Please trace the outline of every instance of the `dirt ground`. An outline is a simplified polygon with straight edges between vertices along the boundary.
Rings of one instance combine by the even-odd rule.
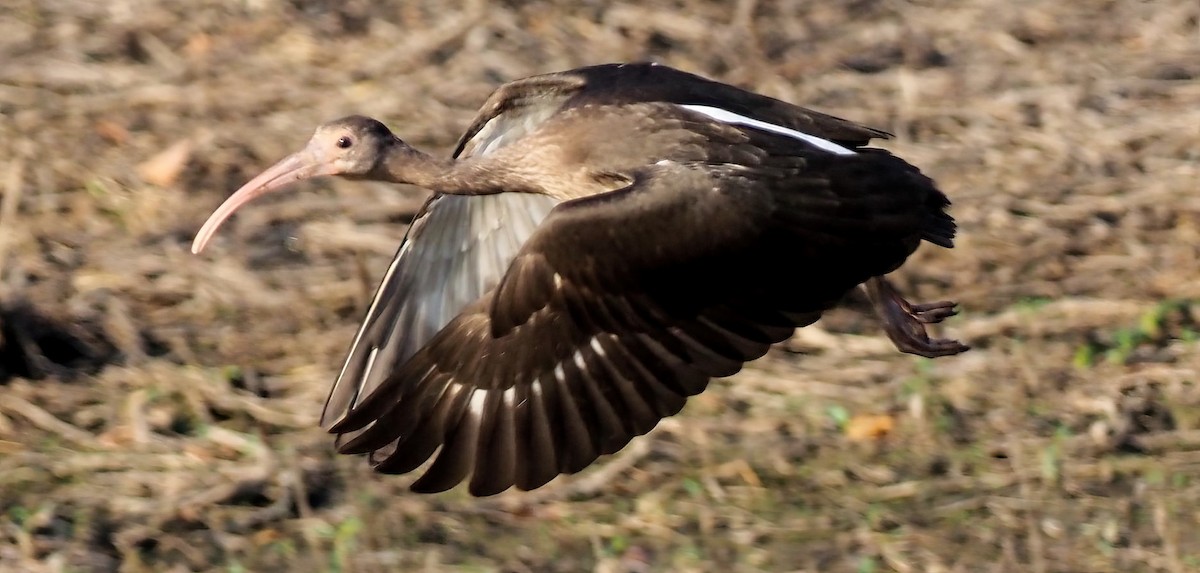
[[[199,0],[3,0],[0,23],[0,571],[646,572],[852,571],[945,572],[1200,571],[1200,31],[1198,1],[970,0],[507,2],[419,0]],[[894,132],[886,146],[931,174],[952,198],[961,233],[955,250],[924,248],[894,277],[918,299],[956,298],[964,311],[942,330],[974,346],[967,355],[931,361],[897,353],[856,299],[732,378],[717,381],[682,412],[610,459],[537,491],[473,500],[460,489],[433,497],[407,493],[408,476],[375,476],[361,458],[337,456],[315,419],[366,303],[423,194],[418,190],[326,179],[256,203],[225,228],[205,256],[189,255],[189,240],[211,209],[248,178],[306,141],[316,124],[351,112],[381,117],[412,144],[446,154],[490,89],[507,79],[595,63],[649,58]]]

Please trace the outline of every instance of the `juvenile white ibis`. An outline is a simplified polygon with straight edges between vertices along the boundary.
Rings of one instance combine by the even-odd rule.
[[[531,77],[503,85],[489,97],[448,160],[433,157],[409,146],[374,119],[354,115],[321,126],[303,150],[284,159],[239,189],[209,218],[194,240],[193,252],[201,252],[221,223],[250,199],[301,179],[329,175],[417,185],[433,191],[409,229],[369,308],[323,410],[322,427],[338,435],[340,453],[368,453],[376,471],[410,473],[438,453],[411,489],[422,493],[447,490],[470,476],[469,493],[486,496],[512,487],[535,489],[562,473],[575,473],[676,413],[714,377],[729,376],[801,327],[810,324],[848,292],[862,284],[898,349],[932,358],[966,351],[958,341],[929,338],[923,326],[954,314],[954,302],[911,305],[881,277],[899,267],[923,240],[950,248],[956,230],[947,198],[919,169],[881,149],[863,147],[886,133],[661,65],[609,64]]]

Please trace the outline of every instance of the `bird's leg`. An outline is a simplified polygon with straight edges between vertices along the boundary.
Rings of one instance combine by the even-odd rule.
[[[952,301],[941,301],[923,304],[913,304],[906,300],[894,286],[881,276],[875,276],[862,285],[866,293],[882,322],[886,333],[900,351],[930,358],[954,355],[965,351],[970,348],[956,340],[946,339],[930,339],[924,325],[940,322],[946,318],[957,314],[956,303]]]

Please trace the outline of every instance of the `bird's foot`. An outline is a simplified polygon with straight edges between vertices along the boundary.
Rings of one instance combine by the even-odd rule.
[[[956,307],[957,303],[953,301],[940,301],[932,303],[922,303],[914,304],[910,303],[905,299],[897,295],[896,301],[904,312],[908,314],[914,319],[922,323],[928,324],[939,323],[948,317],[956,315],[958,311]]]
[[[955,355],[967,351],[969,347],[954,339],[931,339],[925,329],[926,324],[938,323],[951,316],[957,314],[956,303],[952,301],[941,301],[930,303],[913,304],[906,300],[897,289],[882,277],[873,277],[864,285],[866,292],[882,322],[886,333],[898,350],[908,353],[930,358]]]

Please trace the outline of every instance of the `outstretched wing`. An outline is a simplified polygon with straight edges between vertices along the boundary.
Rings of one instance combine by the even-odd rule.
[[[624,64],[604,64],[519,79],[500,86],[489,96],[456,146],[454,157],[485,154],[527,135],[559,111],[572,107],[659,102],[723,112],[725,118],[713,117],[718,121],[728,122],[730,115],[792,130],[845,147],[861,147],[874,138],[891,138],[889,133],[753,92],[669,67],[651,63],[628,63]]]
[[[374,297],[326,403],[321,421],[326,429],[381,384],[396,367],[406,361],[467,305],[477,300],[497,284],[522,245],[557,202],[547,196],[514,193],[482,196],[435,195],[427,201],[414,220]]]
[[[569,73],[584,79],[587,89],[578,90],[567,105],[612,104],[647,102],[661,102],[687,106],[700,106],[718,109],[732,114],[797,131],[847,147],[860,147],[873,138],[890,138],[889,133],[740,88],[666,66],[649,63],[631,63],[627,64],[606,64],[576,69]]]
[[[757,166],[661,163],[635,171],[633,183],[622,190],[559,204],[527,241],[496,289],[466,308],[331,430],[358,434],[340,447],[343,453],[371,453],[378,471],[403,474],[438,456],[411,488],[423,492],[444,491],[469,477],[472,495],[494,494],[513,486],[529,491],[561,474],[579,471],[603,454],[612,453],[681,409],[686,398],[702,391],[711,377],[730,375],[802,326],[815,321],[824,309],[865,279],[891,271],[910,254],[945,205],[928,198],[939,194],[926,179],[887,154],[858,154],[848,157],[773,158],[776,164]],[[891,179],[860,185],[860,175],[881,170]],[[778,265],[797,267],[780,273]]]

